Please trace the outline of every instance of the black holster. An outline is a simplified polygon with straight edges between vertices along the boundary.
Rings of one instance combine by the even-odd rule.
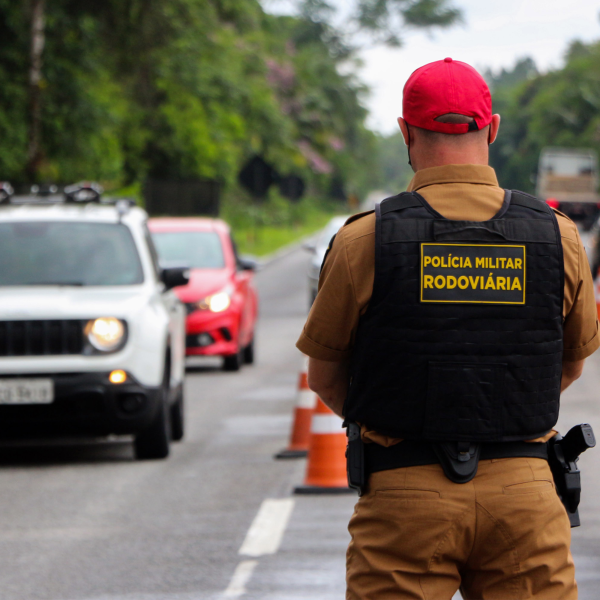
[[[361,437],[361,428],[356,422],[346,422],[347,429],[346,431],[348,440],[346,454],[348,483],[349,487],[358,491],[360,497],[366,489],[366,482],[367,478],[366,474],[364,444]]]
[[[358,490],[359,496],[366,491],[368,474],[378,471],[413,466],[439,463],[448,479],[459,484],[467,483],[475,477],[480,460],[514,457],[533,457],[548,460],[558,494],[566,509],[572,528],[580,525],[578,510],[581,493],[580,470],[576,467],[579,455],[596,444],[592,428],[587,424],[574,427],[563,437],[557,435],[546,444],[521,442],[480,444],[457,442],[427,442],[405,441],[398,445],[386,448],[370,443],[367,453],[361,437],[361,428],[356,422],[346,422],[348,441],[346,453],[348,482],[350,488]]]
[[[480,458],[481,450],[481,444],[462,442],[432,443],[433,448],[438,459],[447,478],[453,482],[462,484],[471,481],[476,475]]]
[[[592,427],[588,424],[574,426],[563,438],[559,433],[548,442],[548,459],[557,492],[567,512],[572,527],[580,527],[580,519],[578,510],[581,494],[581,483],[580,472],[577,465],[579,455],[587,449],[595,446],[595,439]]]

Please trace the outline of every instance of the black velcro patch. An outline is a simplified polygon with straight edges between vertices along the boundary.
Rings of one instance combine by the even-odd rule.
[[[524,245],[451,244],[421,243],[421,275],[420,302],[453,303],[508,304],[525,304],[525,291],[526,253]]]

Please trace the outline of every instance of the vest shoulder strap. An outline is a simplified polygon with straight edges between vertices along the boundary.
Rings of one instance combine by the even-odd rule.
[[[411,192],[403,192],[395,196],[384,199],[380,205],[381,214],[384,214],[395,211],[410,208],[418,208],[424,206],[417,196]],[[517,190],[507,190],[510,194],[511,200],[511,204],[522,206],[546,214],[551,214],[552,209],[544,202],[536,197],[527,193]]]
[[[525,207],[541,213],[552,214],[552,209],[547,204],[536,197],[521,191],[515,190],[511,190],[512,195],[511,202],[513,204]]]
[[[417,197],[410,192],[405,192],[383,200],[380,204],[380,208],[381,214],[385,214],[394,211],[423,206]]]

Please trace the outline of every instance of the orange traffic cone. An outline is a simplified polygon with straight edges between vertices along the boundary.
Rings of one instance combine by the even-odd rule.
[[[347,479],[345,454],[346,448],[346,435],[342,426],[342,419],[336,415],[318,398],[316,408],[312,418],[310,442],[306,475],[304,485],[295,488],[294,493],[299,494],[332,493],[356,493],[348,487]]]
[[[274,456],[278,459],[297,458],[305,457],[308,453],[310,438],[311,419],[316,403],[316,394],[309,389],[307,372],[308,368],[308,358],[305,357],[303,368],[299,375],[297,398],[294,414],[294,419],[290,435],[290,439],[288,447]]]

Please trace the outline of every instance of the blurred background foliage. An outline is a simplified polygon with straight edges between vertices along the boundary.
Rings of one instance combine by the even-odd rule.
[[[496,170],[501,186],[534,193],[540,151],[547,146],[593,148],[600,156],[600,43],[585,44],[574,41],[566,51],[564,67],[540,74],[534,61],[526,57],[520,60],[511,68],[495,72],[487,70],[484,75],[492,91],[493,111],[500,114],[502,119],[497,141],[490,147],[490,163]],[[404,189],[413,174],[407,163],[407,150],[399,133],[378,138],[378,168],[382,188],[395,193]]]
[[[243,233],[241,243],[249,251],[272,245],[259,239],[292,238],[323,225],[332,212],[348,209],[339,201],[350,195],[359,197],[384,180],[378,161],[379,138],[365,127],[366,110],[361,101],[368,90],[356,77],[356,39],[399,44],[403,28],[447,27],[460,18],[460,13],[447,5],[449,0],[354,0],[354,13],[346,25],[334,26],[336,10],[324,0],[298,0],[297,17],[266,14],[257,0],[0,0],[0,179],[18,183],[71,183],[85,178],[100,181],[107,190],[139,197],[147,178],[174,180],[209,178],[221,183],[223,213]],[[236,178],[244,162],[257,153],[266,159],[280,175],[297,174],[306,181],[308,194],[297,206],[281,198],[275,189],[259,204],[241,189]],[[39,62],[36,82],[33,50],[37,38]]]
[[[382,188],[394,193],[404,189],[412,174],[401,135],[381,136],[366,129],[363,99],[368,90],[357,78],[357,46],[366,41],[399,45],[405,28],[447,27],[461,20],[461,14],[445,0],[354,0],[352,16],[345,25],[335,25],[334,8],[323,0],[299,0],[297,17],[266,14],[257,0],[0,0],[0,178],[18,183],[45,182],[68,183],[82,179],[100,180],[107,188],[140,196],[141,184],[147,177],[165,179],[212,178],[223,184],[224,212],[254,239],[257,226],[301,230],[310,219],[303,217],[322,206],[324,214],[336,210],[323,199],[354,194],[361,198],[371,189]],[[504,117],[498,140],[491,148],[491,160],[504,186],[532,191],[540,148],[549,145],[593,147],[600,151],[600,44],[574,43],[569,47],[564,67],[541,75],[531,59],[520,60],[513,69],[485,73],[493,92],[495,110]],[[257,205],[238,187],[237,174],[247,159],[256,153],[265,157],[281,175],[298,174],[308,183],[308,197],[295,207],[272,191],[263,205]],[[30,85],[32,9],[36,5],[44,5],[45,25],[40,84],[40,140],[38,157],[32,163],[29,143],[31,119]]]
[[[357,31],[398,44],[403,27],[449,26],[460,18],[460,13],[447,5],[448,0],[356,0],[354,15],[344,30],[332,26],[334,8],[322,0],[298,0],[298,17],[267,15],[256,0],[0,0],[0,77],[0,176],[15,182],[70,182],[84,178],[101,180],[108,187],[136,190],[145,178],[211,178],[222,182],[226,191],[236,190],[236,178],[242,163],[255,153],[263,156],[282,174],[295,173],[304,177],[313,193],[324,195],[341,182],[346,193],[364,193],[378,176],[376,136],[365,127],[366,110],[360,102],[367,90],[355,77],[355,49],[349,41]],[[45,16],[40,84],[40,145],[35,158],[28,147],[32,117],[29,80],[32,17],[37,7]]]
[[[564,67],[544,74],[539,74],[534,62],[528,58],[521,59],[511,70],[503,70],[497,73],[488,72],[486,76],[491,87],[495,111],[501,114],[502,121],[497,141],[491,146],[490,162],[495,167],[501,185],[534,193],[538,159],[542,148],[548,146],[594,148],[600,155],[600,43],[585,44],[573,41],[566,54]]]
[[[373,159],[374,136],[364,127],[365,110],[358,101],[364,90],[352,75],[339,72],[339,62],[348,58],[340,49],[332,50],[322,34],[323,25],[297,18],[266,15],[255,0],[104,0],[47,0],[41,88],[42,153],[34,176],[41,181],[67,182],[89,177],[120,186],[132,185],[148,176],[166,178],[216,178],[228,186],[234,184],[241,163],[252,153],[262,153],[283,172],[296,171],[314,180],[313,175],[341,174],[353,186],[362,186],[361,174],[369,170],[356,168]],[[0,0],[0,73],[3,83],[0,92],[0,172],[4,178],[19,182],[27,179],[28,78],[30,33],[29,3]]]

